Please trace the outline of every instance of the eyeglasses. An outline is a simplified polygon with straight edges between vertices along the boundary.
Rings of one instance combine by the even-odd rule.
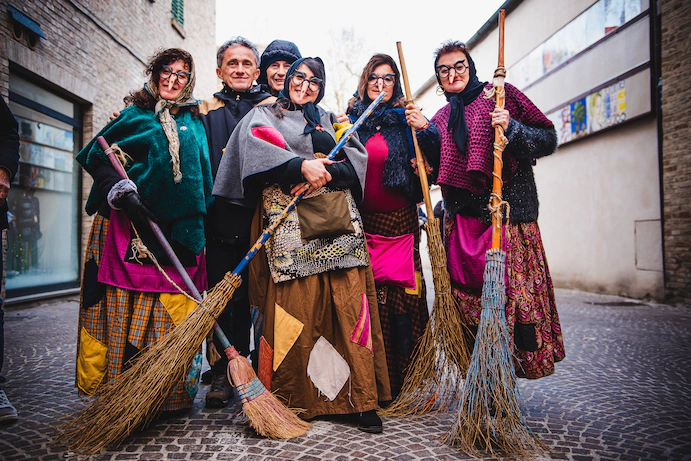
[[[396,80],[396,75],[390,73],[380,77],[377,73],[372,72],[369,76],[367,81],[369,86],[373,86],[377,85],[380,78],[383,82],[384,86],[389,87],[393,86]]]
[[[177,80],[180,84],[185,85],[189,80],[191,76],[190,72],[183,71],[173,72],[173,70],[170,66],[164,65],[159,73],[160,77],[166,80],[170,79],[171,75],[176,75]]]
[[[447,78],[452,68],[456,74],[456,75],[460,75],[464,73],[469,67],[465,64],[465,60],[459,60],[451,67],[444,65],[440,65],[436,66],[437,75],[441,78]]]
[[[295,71],[292,76],[292,83],[298,87],[302,87],[304,82],[308,82],[308,88],[312,91],[318,91],[321,87],[323,83],[323,80],[318,78],[314,77],[308,80],[303,72],[299,71]]]

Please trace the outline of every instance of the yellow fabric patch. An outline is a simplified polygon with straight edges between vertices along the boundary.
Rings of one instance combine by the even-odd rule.
[[[106,374],[107,354],[107,346],[88,333],[86,329],[82,327],[77,362],[77,386],[85,393],[89,395],[93,395]]]
[[[421,273],[416,271],[415,274],[415,280],[416,284],[415,288],[411,289],[405,289],[405,293],[408,294],[413,295],[417,295],[419,299],[422,296],[421,291],[422,281],[422,277]]]
[[[338,123],[338,122],[333,124],[334,129],[337,142],[340,141],[341,136],[349,129],[353,126],[349,123]]]
[[[182,294],[160,293],[159,300],[170,316],[174,324],[177,326],[197,307],[198,303],[188,298]]]
[[[274,345],[273,370],[276,371],[291,348],[298,338],[304,328],[304,324],[284,310],[281,306],[275,303],[274,330]]]

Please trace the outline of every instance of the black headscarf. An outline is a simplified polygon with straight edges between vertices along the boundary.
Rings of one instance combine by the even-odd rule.
[[[465,88],[459,93],[444,92],[445,97],[450,104],[450,111],[448,125],[448,130],[452,132],[452,136],[457,147],[460,153],[465,154],[468,131],[467,125],[465,119],[465,106],[473,102],[482,92],[487,82],[480,82],[476,74],[476,69],[473,61],[467,51],[463,51],[467,58],[469,70],[469,80]],[[437,74],[437,80],[441,86],[441,80]],[[435,62],[435,76],[436,74],[436,69],[438,58]]]
[[[325,71],[323,61],[318,57],[313,58],[301,58],[295,61],[290,67],[286,75],[286,83],[283,90],[279,94],[279,98],[285,98],[290,100],[289,91],[289,86],[292,76],[299,66],[307,59],[311,59],[318,64],[317,71],[313,71],[315,77],[320,78],[322,81],[317,98],[314,102],[309,102],[302,106],[304,117],[307,123],[303,133],[308,134],[314,131],[319,124],[320,120],[320,114],[317,105],[324,95],[325,91]]]

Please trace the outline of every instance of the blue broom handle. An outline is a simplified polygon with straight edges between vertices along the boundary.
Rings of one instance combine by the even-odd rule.
[[[252,259],[263,246],[268,239],[274,234],[276,229],[286,218],[289,213],[294,210],[296,205],[309,191],[309,186],[302,192],[293,198],[289,205],[284,209],[281,217],[266,229],[233,271],[233,274],[240,274],[248,265]],[[332,160],[345,145],[352,136],[370,115],[387,94],[382,92],[368,107],[365,111],[344,134],[328,155],[327,158]]]

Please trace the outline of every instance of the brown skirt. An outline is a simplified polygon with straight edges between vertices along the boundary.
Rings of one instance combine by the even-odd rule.
[[[267,387],[292,408],[303,409],[302,418],[309,419],[319,415],[348,414],[377,409],[379,401],[391,400],[389,380],[373,277],[370,267],[363,267],[335,270],[275,284],[269,272],[265,253],[256,256],[250,264],[249,277],[250,303],[258,308],[263,315],[263,325],[259,348],[259,376]],[[259,236],[261,221],[256,214],[253,226],[253,236]],[[330,365],[337,362],[341,365],[341,370],[333,370]],[[332,355],[325,355],[324,342],[329,342],[326,348]]]

